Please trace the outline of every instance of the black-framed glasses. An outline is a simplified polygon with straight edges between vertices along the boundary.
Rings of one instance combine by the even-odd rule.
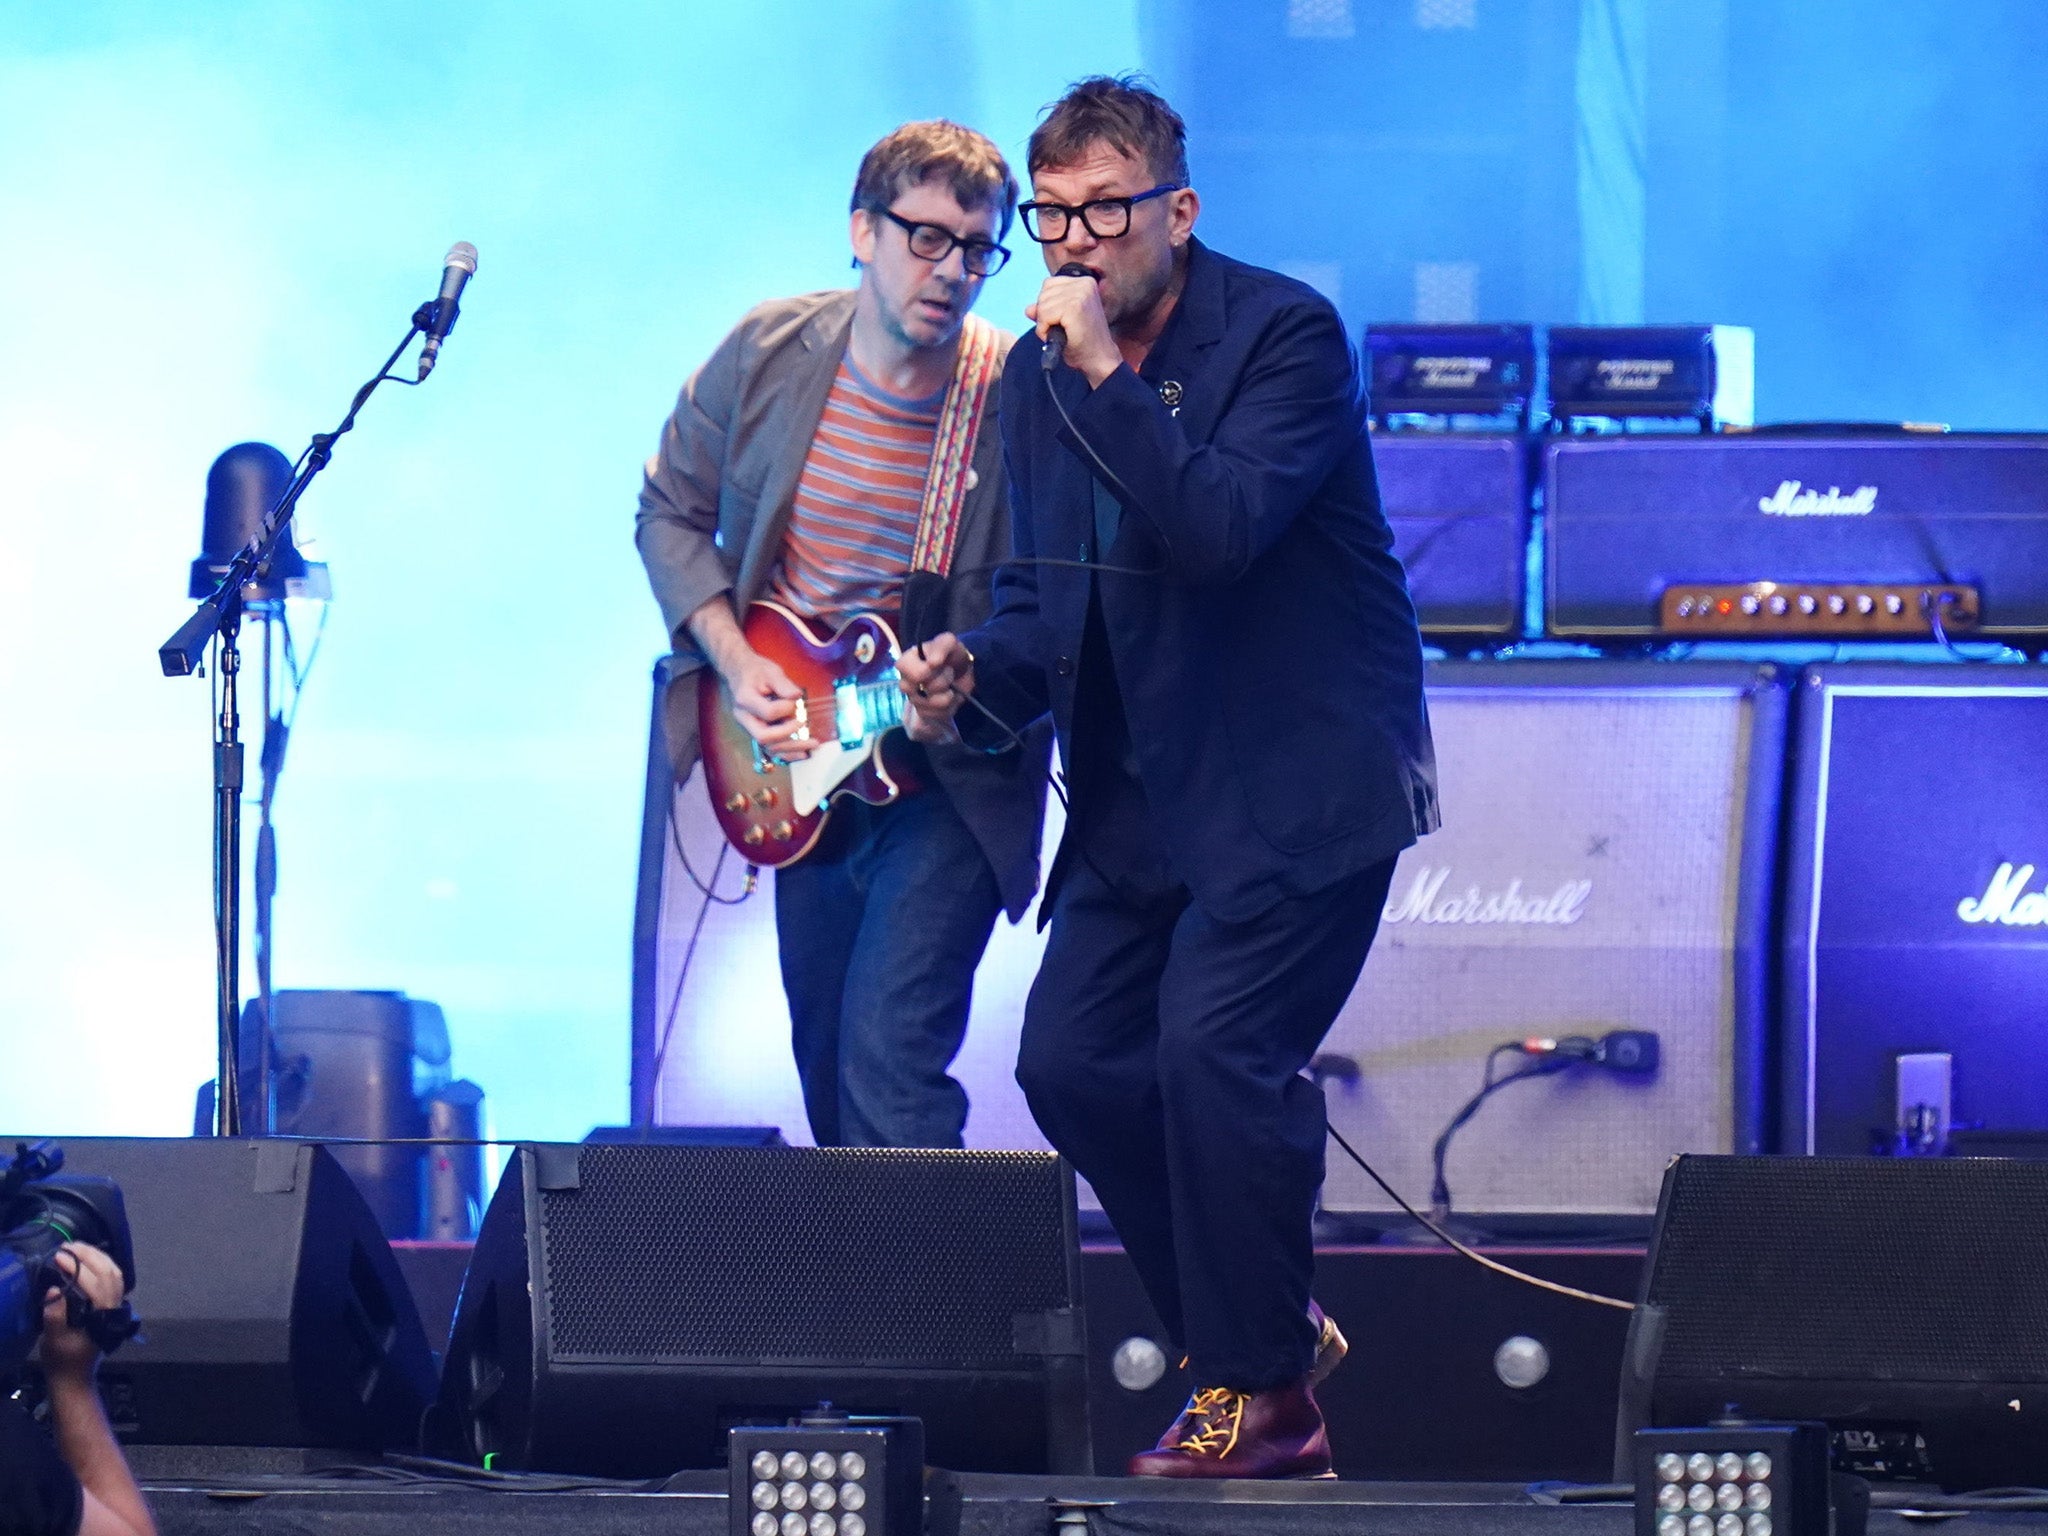
[[[1077,207],[1048,201],[1028,201],[1020,204],[1019,209],[1028,237],[1041,244],[1055,243],[1067,237],[1072,219],[1077,217],[1096,240],[1118,238],[1128,233],[1133,205],[1182,189],[1182,183],[1171,182],[1157,185],[1147,191],[1130,196],[1099,198]]]
[[[962,250],[964,270],[971,276],[988,277],[1000,270],[1009,258],[1010,252],[999,244],[977,237],[961,237],[941,226],[909,220],[886,208],[875,207],[869,210],[888,219],[904,230],[912,254],[923,260],[936,264],[944,261],[956,246]]]

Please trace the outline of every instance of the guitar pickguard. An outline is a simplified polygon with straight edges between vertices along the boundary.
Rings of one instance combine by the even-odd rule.
[[[835,742],[819,744],[806,758],[792,762],[789,767],[793,805],[798,815],[807,815],[816,809],[869,758],[866,750],[849,750]]]

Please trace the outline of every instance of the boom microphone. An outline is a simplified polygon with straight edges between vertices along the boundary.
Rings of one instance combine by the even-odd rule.
[[[435,365],[441,345],[455,324],[459,311],[459,297],[467,280],[477,269],[477,251],[472,244],[458,241],[447,253],[441,289],[433,307],[433,314],[419,362],[418,380],[423,382]]]
[[[1049,373],[1060,366],[1063,361],[1067,338],[1063,326],[1054,325],[1049,328],[1041,356],[1043,370]],[[1063,277],[1094,277],[1093,273],[1079,262],[1070,262],[1063,265],[1055,275]]]

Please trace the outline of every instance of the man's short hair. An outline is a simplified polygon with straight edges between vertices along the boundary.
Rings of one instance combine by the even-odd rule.
[[[850,210],[885,210],[907,187],[936,179],[942,182],[964,209],[992,206],[1000,213],[1000,233],[1008,234],[1018,196],[1018,183],[996,145],[984,135],[946,119],[906,123],[869,148],[858,170]]]
[[[1050,105],[1029,140],[1027,154],[1027,172],[1074,165],[1099,143],[1143,161],[1159,183],[1189,184],[1184,119],[1138,74],[1118,76],[1092,76],[1074,83],[1060,99]]]

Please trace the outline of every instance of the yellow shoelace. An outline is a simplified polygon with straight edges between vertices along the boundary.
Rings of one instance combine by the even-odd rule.
[[[1196,1420],[1190,1431],[1178,1444],[1177,1448],[1195,1455],[1222,1457],[1228,1455],[1237,1441],[1245,1400],[1244,1394],[1225,1388],[1211,1388],[1198,1391],[1187,1410]]]

